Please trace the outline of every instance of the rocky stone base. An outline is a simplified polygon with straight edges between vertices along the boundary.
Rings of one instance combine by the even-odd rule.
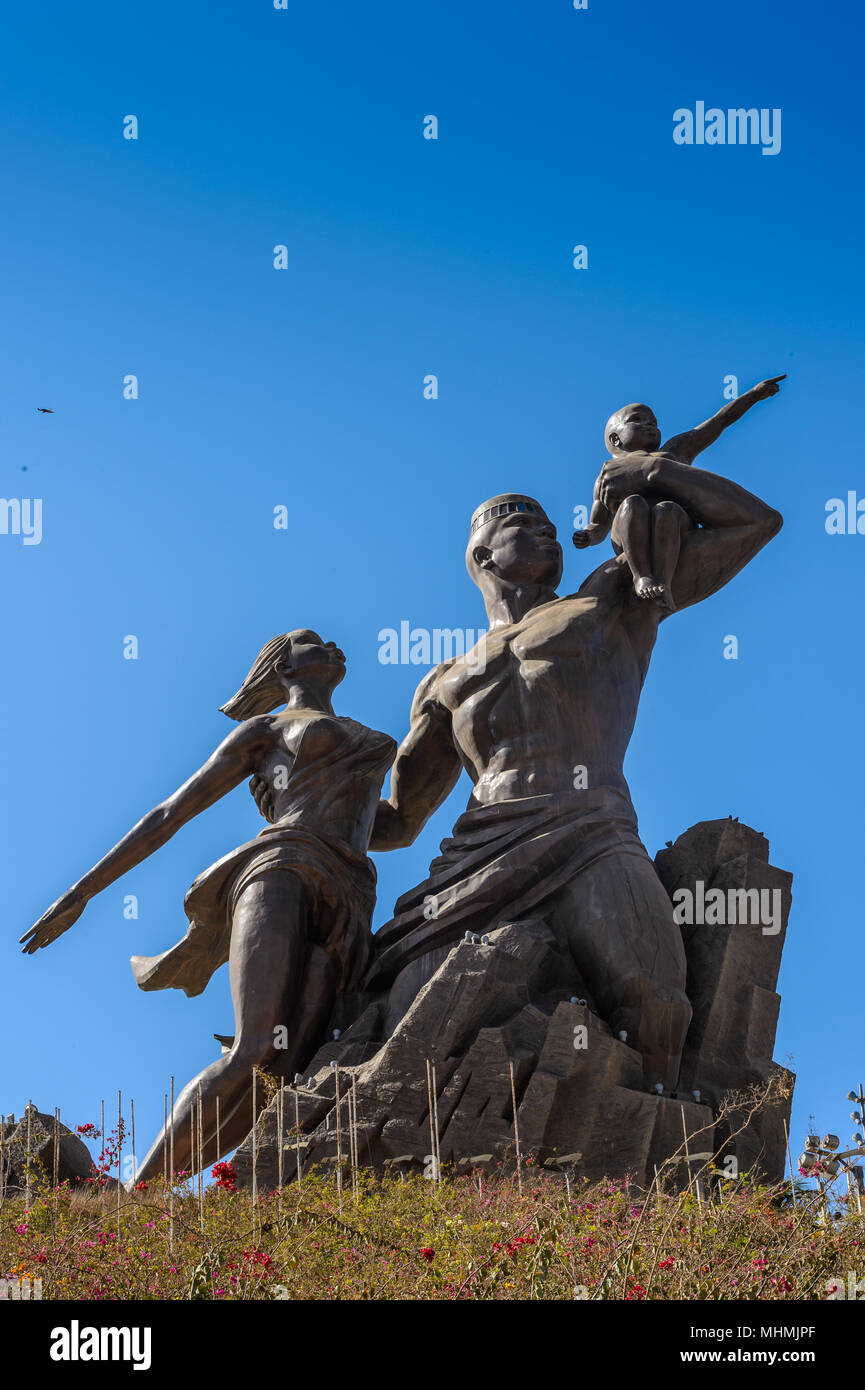
[[[692,893],[695,906],[702,900],[704,920],[681,924],[687,962],[687,993],[695,1011],[684,1049],[679,1085],[698,1089],[717,1111],[726,1094],[777,1081],[787,1083],[788,1099],[779,1106],[766,1108],[743,1127],[745,1114],[733,1111],[718,1128],[719,1142],[736,1157],[739,1171],[758,1169],[776,1179],[784,1173],[786,1153],[785,1120],[788,1124],[794,1077],[772,1060],[780,1003],[776,988],[792,896],[792,875],[769,864],[769,841],[760,833],[732,818],[698,823],[656,856],[655,867],[673,902],[682,901],[681,889]],[[714,891],[715,910],[708,904]]]
[[[769,865],[769,844],[762,835],[731,819],[698,823],[658,855],[655,866],[674,902],[677,891],[744,890],[781,909],[768,933],[758,919],[682,924],[693,1013],[677,1092],[662,1096],[646,1090],[640,1056],[593,1012],[574,964],[541,918],[498,925],[483,936],[437,952],[408,966],[385,995],[343,998],[330,1026],[342,1030],[308,1063],[302,1084],[283,1088],[283,1182],[294,1179],[297,1163],[296,1127],[301,1135],[300,1160],[304,1167],[348,1162],[350,1112],[356,1116],[357,1161],[383,1172],[389,1165],[431,1172],[436,1144],[442,1165],[514,1168],[518,1133],[522,1157],[593,1179],[630,1177],[637,1186],[649,1185],[656,1169],[679,1153],[667,1180],[686,1182],[685,1132],[691,1160],[699,1165],[709,1153],[722,1153],[722,1172],[757,1173],[773,1182],[783,1175],[793,1077],[771,1059],[779,1001],[775,990],[791,897],[791,875]],[[241,1185],[250,1185],[254,1147],[258,1183],[267,1189],[278,1182],[278,1105],[273,1100],[233,1159]],[[749,1119],[747,1110],[721,1114],[725,1094],[780,1082],[777,1102]],[[435,1088],[432,1124],[429,1078],[434,1068]]]
[[[25,1195],[27,1188],[28,1148],[28,1115],[29,1121],[30,1186],[32,1191],[45,1183],[52,1184],[54,1175],[55,1117],[41,1112],[29,1105],[20,1121],[8,1120],[2,1126],[2,1172],[0,1178],[5,1196]],[[85,1144],[66,1125],[58,1123],[58,1182],[82,1182],[94,1174],[93,1160]]]
[[[284,1091],[283,1181],[296,1175],[295,1124],[300,1118],[302,1166],[332,1165],[349,1154],[350,1088],[356,1117],[358,1161],[380,1171],[391,1165],[432,1171],[435,1118],[431,1127],[427,1064],[434,1068],[439,1152],[442,1165],[513,1168],[515,1162],[514,1095],[521,1154],[540,1164],[558,1162],[591,1179],[631,1175],[638,1184],[651,1179],[655,1168],[683,1145],[683,1121],[702,1149],[710,1149],[714,1114],[691,1096],[661,1096],[645,1091],[640,1057],[581,1002],[568,994],[570,967],[543,921],[512,923],[488,933],[488,944],[462,942],[452,949],[383,1045],[376,1044],[374,1016],[384,1005],[373,1002],[355,1026],[319,1052],[303,1085]],[[278,1104],[274,1100],[258,1121],[255,1138],[258,1183],[267,1189],[278,1181]],[[233,1158],[241,1186],[252,1183],[253,1137],[249,1136]],[[337,1130],[336,1082],[340,1083],[339,1134]],[[358,1048],[371,1054],[364,1061],[351,1056]]]

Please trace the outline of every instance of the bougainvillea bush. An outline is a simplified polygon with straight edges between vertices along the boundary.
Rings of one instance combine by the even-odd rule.
[[[171,1193],[160,1180],[127,1192],[98,1179],[90,1186],[35,1187],[28,1211],[24,1196],[7,1196],[0,1207],[0,1277],[41,1279],[42,1299],[122,1300],[249,1299],[544,1300],[823,1300],[852,1271],[865,1270],[865,1221],[853,1201],[824,1202],[818,1193],[732,1182],[705,1192],[635,1194],[624,1182],[570,1183],[530,1166],[522,1169],[522,1192],[514,1176],[471,1174],[426,1181],[422,1176],[377,1178],[365,1170],[339,1188],[333,1174],[307,1173],[300,1184],[258,1198],[238,1188],[231,1163],[220,1163],[201,1197],[181,1178]]]

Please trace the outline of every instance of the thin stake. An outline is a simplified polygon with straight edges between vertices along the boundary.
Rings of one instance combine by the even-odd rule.
[[[170,1184],[169,1193],[169,1245],[170,1253],[173,1253],[174,1245],[174,1140],[175,1136],[174,1113],[174,1076],[172,1076],[170,1086],[170,1144],[169,1167]]]
[[[354,1156],[353,1122],[352,1109],[351,1078],[349,1078],[346,1092],[348,1135],[348,1157],[349,1175],[352,1192],[354,1192],[354,1166],[353,1162]]]
[[[284,1100],[285,1088],[283,1084],[277,1094],[277,1120],[278,1172],[278,1214],[281,1218],[282,1212],[283,1184],[283,1169],[284,1165],[283,1146],[284,1110]]]
[[[117,1208],[116,1212],[117,1230],[118,1250],[119,1252],[121,1201],[122,1179],[122,1094],[118,1090],[118,1171],[117,1194]]]
[[[102,1157],[103,1170],[100,1177],[100,1204],[102,1209],[104,1209],[105,1200],[104,1181],[104,1170],[106,1147],[105,1122],[105,1109],[104,1100],[100,1101],[101,1109],[101,1135],[103,1144]]]
[[[202,1091],[200,1081],[198,1087],[198,1148],[199,1164],[198,1187],[201,1231],[204,1232],[204,1184],[203,1180],[204,1164],[204,1136]]]
[[[349,1165],[353,1199],[357,1202],[356,1155],[355,1112],[354,1106],[355,1088],[355,1078],[354,1073],[350,1080],[347,1093],[349,1134]]]
[[[216,1150],[215,1159],[215,1163],[219,1161],[221,1157],[220,1111],[220,1101],[218,1093],[216,1099],[215,1128]]]
[[[31,1200],[31,1119],[32,1101],[28,1101],[27,1114],[27,1127],[26,1131],[27,1141],[26,1194],[26,1212],[29,1213]]]
[[[59,1180],[59,1123],[60,1111],[59,1107],[55,1107],[54,1124],[53,1172],[53,1186],[57,1188]]]
[[[334,1067],[335,1075],[336,1122],[337,1142],[337,1184],[340,1213],[342,1212],[342,1146],[341,1123],[341,1103],[339,1081],[339,1069],[338,1064]]]
[[[432,1090],[432,1073],[430,1060],[426,1058],[426,1071],[428,1098],[428,1109],[430,1133],[431,1158],[433,1165],[433,1173],[432,1178],[434,1185],[438,1180],[438,1166],[436,1152],[436,1137],[434,1125],[434,1110]]]
[[[357,1077],[355,1072],[352,1077],[351,1098],[351,1105],[353,1140],[353,1188],[355,1203],[359,1200],[359,1151],[357,1121],[357,1104],[356,1085]]]
[[[254,1237],[257,1223],[258,1190],[257,1185],[257,1069],[254,1065],[252,1072],[252,1092],[253,1126],[252,1134],[253,1150],[252,1195],[253,1205],[253,1231]]]
[[[793,1175],[793,1167],[789,1141],[789,1132],[786,1119],[783,1119],[786,1149],[790,1172],[790,1180],[791,1194],[794,1210],[798,1206]]]
[[[683,1127],[684,1141],[688,1178],[688,1191],[691,1191],[692,1178],[690,1166],[690,1160],[687,1128],[684,1106],[682,1103],[680,1107]],[[698,1210],[702,1212],[701,1190],[700,1189],[699,1179],[696,1179],[696,1193],[698,1205]]]
[[[194,1201],[195,1193],[196,1154],[195,1149],[196,1145],[195,1136],[195,1099],[193,1098],[190,1110],[190,1170],[189,1168],[191,1195]]]
[[[163,1170],[164,1184],[167,1189],[168,1183],[168,1095],[164,1092],[164,1116],[163,1139]]]
[[[519,1138],[517,1109],[515,1091],[515,1078],[513,1062],[512,1059],[509,1064],[512,1099],[514,1130],[514,1135],[517,1167],[518,1187],[519,1195],[522,1195],[521,1154]]]
[[[439,1176],[439,1182],[441,1179],[441,1166],[439,1122],[437,1104],[437,1085],[436,1068],[433,1062],[431,1068],[432,1092],[434,1119],[435,1153],[436,1163],[436,1169]]]
[[[296,1165],[297,1185],[300,1190],[302,1183],[302,1156],[300,1135],[299,1098],[297,1087],[295,1085],[296,1154]]]

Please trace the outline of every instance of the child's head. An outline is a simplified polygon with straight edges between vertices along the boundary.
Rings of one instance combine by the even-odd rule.
[[[651,408],[643,404],[630,404],[620,409],[611,416],[605,427],[605,441],[610,452],[654,451],[660,447],[661,437],[656,418]]]

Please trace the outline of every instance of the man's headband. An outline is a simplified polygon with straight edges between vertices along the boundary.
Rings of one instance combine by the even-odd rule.
[[[534,500],[521,494],[505,494],[493,499],[476,510],[472,517],[470,531],[470,537],[481,527],[492,519],[517,512],[538,515],[546,518],[546,514],[541,506]]]

